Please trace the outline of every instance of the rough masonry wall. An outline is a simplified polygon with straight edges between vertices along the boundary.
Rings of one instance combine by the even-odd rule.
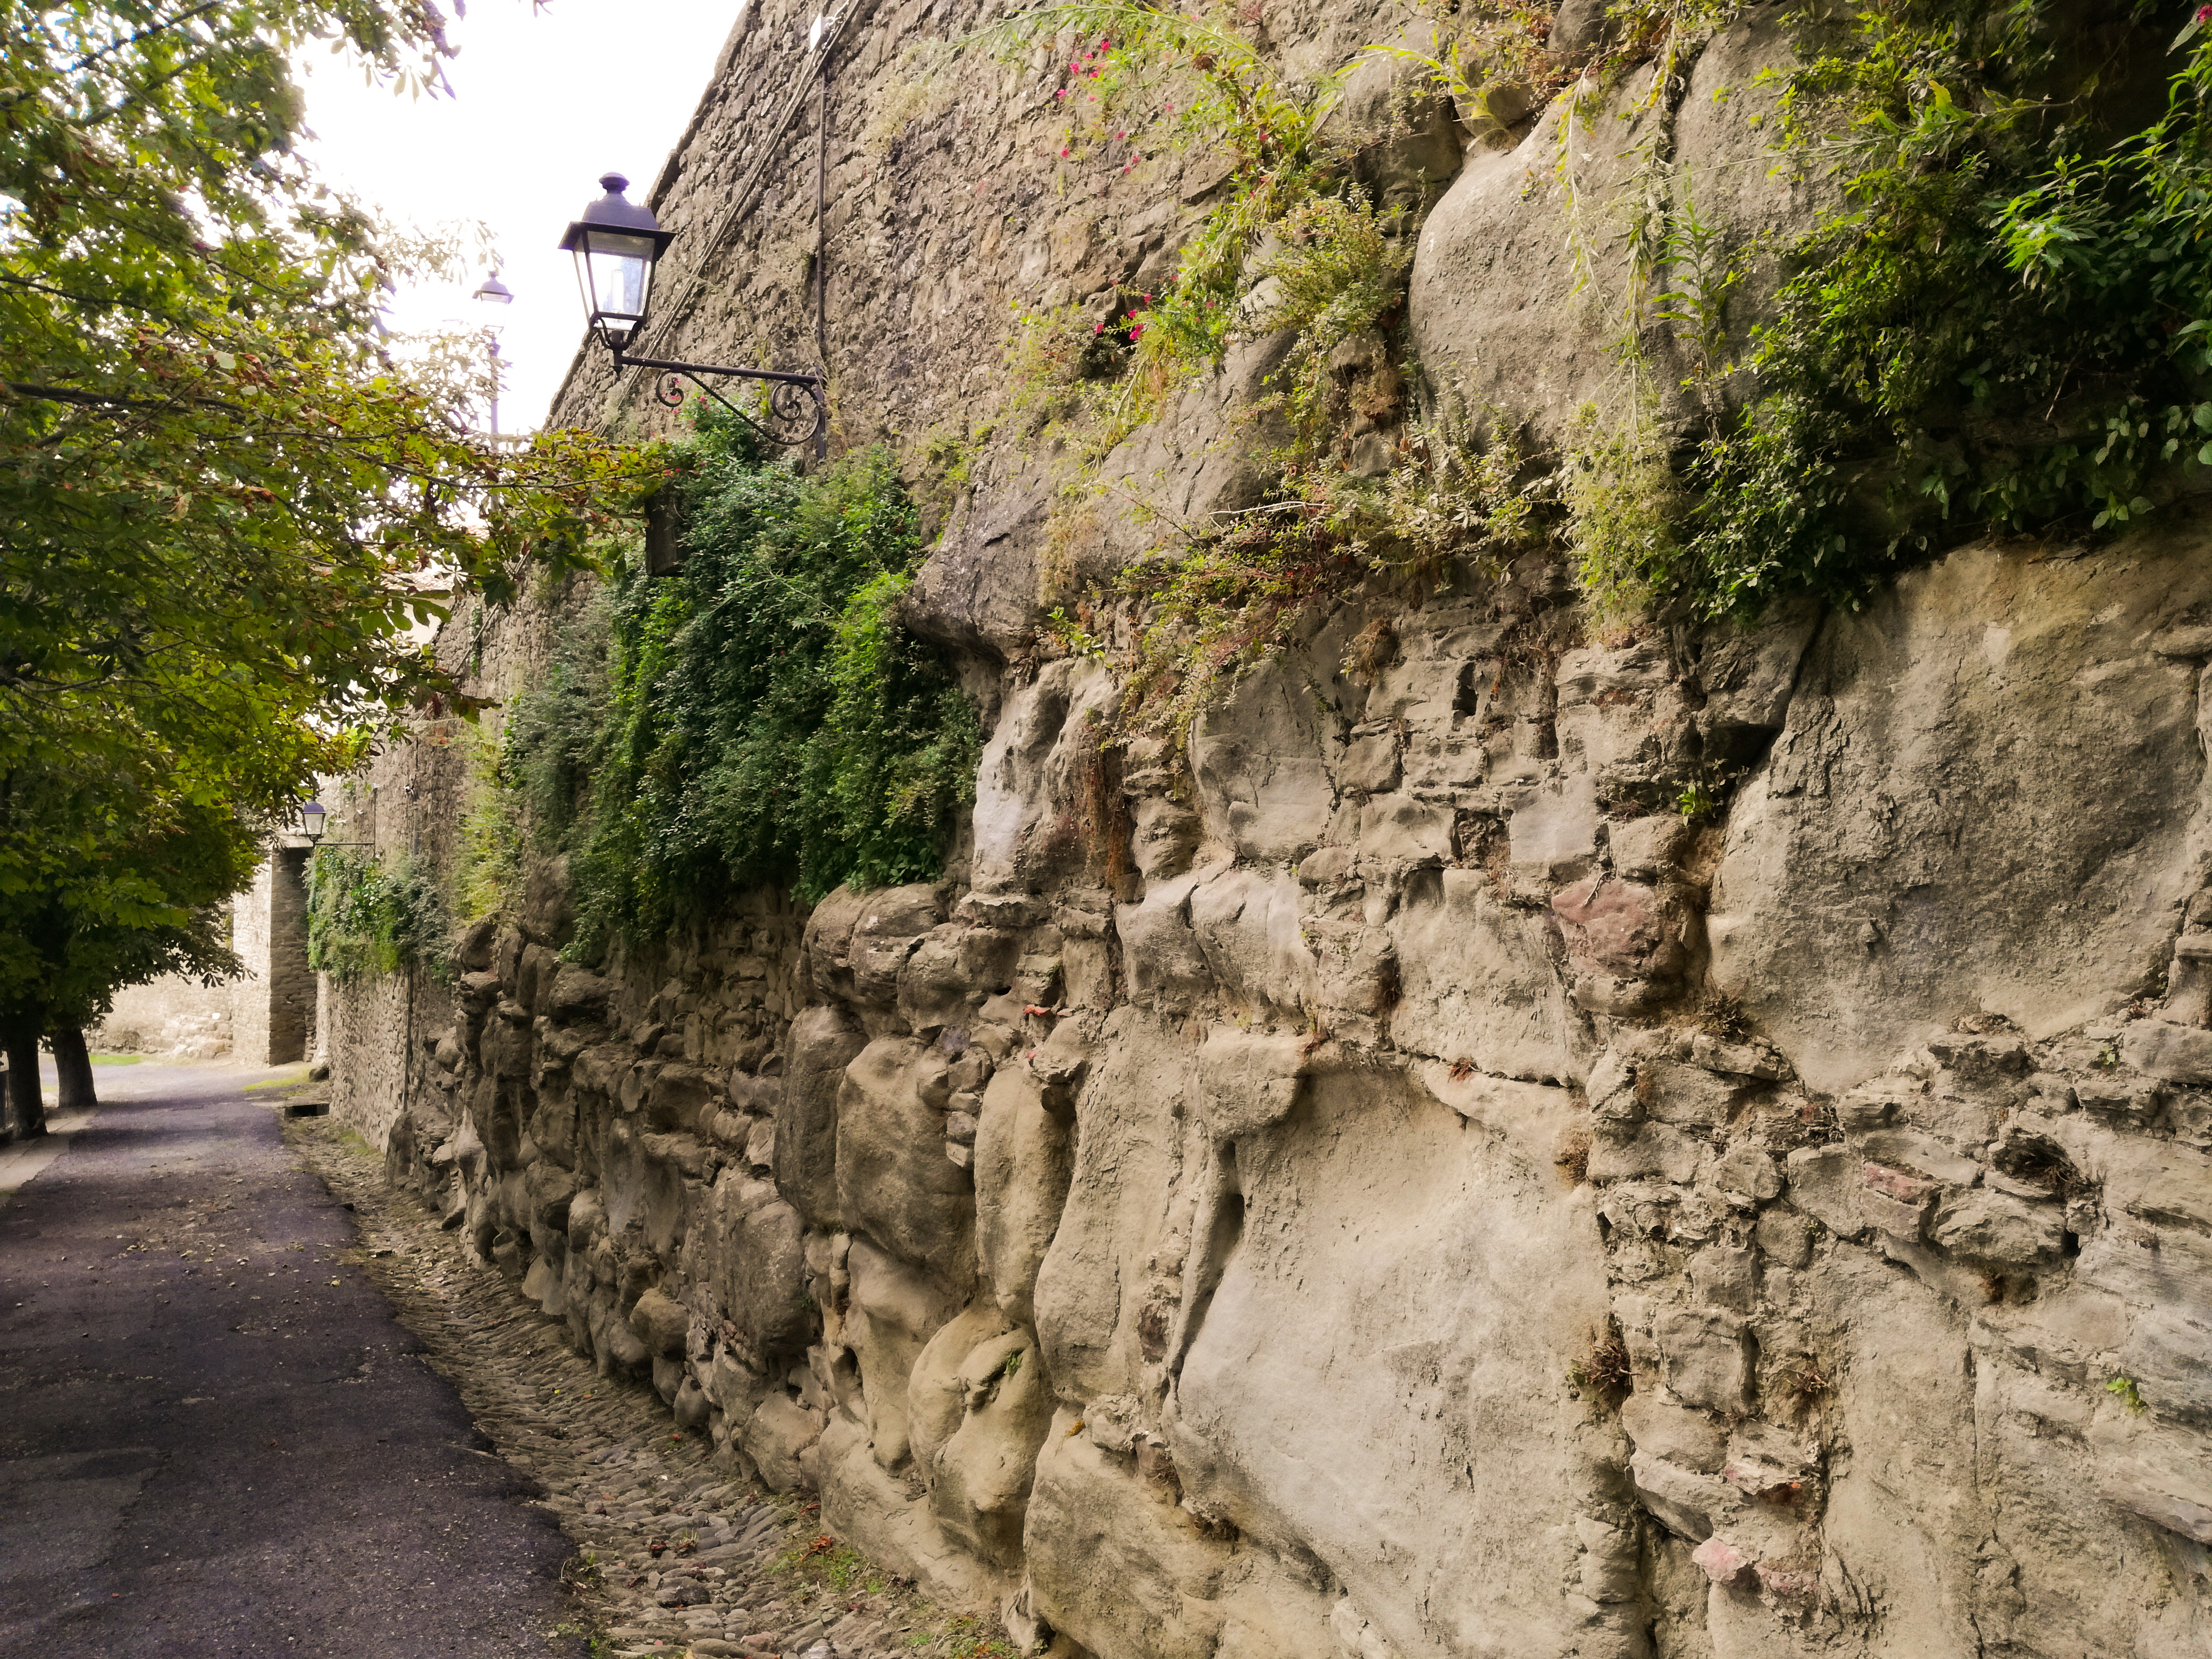
[[[818,1491],[825,1526],[951,1601],[998,1608],[1020,1644],[1114,1659],[1829,1655],[2187,1656],[2212,1643],[2212,834],[2203,742],[2212,573],[2199,519],[2101,546],[1968,546],[1851,613],[1783,608],[1756,629],[1605,626],[1542,560],[1357,593],[1200,719],[1187,760],[1137,744],[1103,783],[1089,714],[1116,695],[1109,669],[1036,641],[1045,471],[1015,431],[987,451],[917,586],[915,625],[961,647],[990,721],[969,850],[944,883],[833,896],[809,914],[771,893],[599,963],[562,962],[568,905],[558,861],[466,939],[451,1012],[396,1018],[404,987],[352,994],[332,1020],[339,1110],[606,1371],[651,1379],[677,1417],[777,1488]],[[1013,295],[1054,284],[1079,300],[1170,251],[1205,179],[1101,175],[1050,198],[1048,57],[1035,76],[974,74],[910,144],[833,157],[841,431],[920,427],[996,371],[976,346]],[[1486,239],[1506,268],[1562,258],[1557,201],[1498,179],[1549,165],[1541,113],[1521,130],[1449,134],[1470,161],[1430,218],[1413,272],[1413,321],[1440,387],[1510,357],[1565,374],[1589,330],[1449,264]],[[707,223],[746,161],[741,134],[797,13],[752,9],[657,198],[665,223]],[[1255,342],[1109,465],[1196,511],[1236,499],[1238,459],[1215,443],[1276,347]],[[783,208],[749,222],[675,345],[704,353],[794,303]],[[447,803],[378,841],[438,857],[459,763],[432,744],[378,763],[378,800]],[[839,108],[893,96],[899,45],[972,22],[919,4],[863,20]],[[1290,13],[1271,22],[1287,56],[1334,64],[1391,21]],[[523,684],[544,637],[537,612],[496,629],[483,689]],[[1715,765],[1742,771],[1726,811],[1692,823],[1672,803]],[[1709,48],[1715,66],[1772,60],[1771,21],[1753,18]],[[1108,567],[1136,529],[1108,514],[1077,556]],[[585,360],[568,409],[629,413]]]

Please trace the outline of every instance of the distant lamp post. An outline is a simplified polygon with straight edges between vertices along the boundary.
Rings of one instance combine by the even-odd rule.
[[[487,325],[489,337],[489,354],[492,389],[490,402],[490,434],[495,441],[500,437],[499,404],[503,362],[499,348],[499,324]],[[514,295],[500,279],[495,269],[471,296],[474,301],[504,307],[514,303]]]
[[[318,800],[310,799],[301,807],[298,814],[301,832],[312,843],[319,843],[325,832],[327,812],[325,807]]]
[[[588,204],[580,218],[570,224],[559,246],[574,257],[580,289],[591,330],[609,349],[617,369],[636,367],[665,371],[655,396],[672,408],[683,402],[678,378],[688,379],[769,441],[791,447],[815,441],[818,453],[824,453],[827,424],[826,382],[822,374],[704,364],[631,355],[628,347],[641,332],[648,313],[654,267],[675,236],[660,228],[650,210],[625,199],[629,179],[611,171],[599,180],[605,194]],[[750,379],[769,384],[769,415],[787,428],[811,411],[811,422],[795,436],[779,433],[754,421],[708,383],[705,377]]]

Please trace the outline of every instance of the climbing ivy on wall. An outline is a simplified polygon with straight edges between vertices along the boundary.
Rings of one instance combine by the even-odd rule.
[[[561,636],[545,674],[510,714],[501,770],[541,851],[568,848],[580,922],[572,955],[593,956],[612,935],[654,938],[751,884],[789,883],[808,902],[843,884],[873,886],[935,877],[971,796],[981,738],[976,713],[937,651],[903,628],[896,611],[921,552],[915,514],[885,453],[856,454],[810,476],[763,460],[736,423],[707,415],[679,452],[685,562],[676,574],[649,578],[635,551],[619,557],[602,601],[586,608]]]
[[[450,975],[450,924],[447,908],[433,872],[401,854],[380,860],[343,848],[324,847],[315,852],[308,871],[308,953],[310,966],[344,984],[421,966],[441,979]]]

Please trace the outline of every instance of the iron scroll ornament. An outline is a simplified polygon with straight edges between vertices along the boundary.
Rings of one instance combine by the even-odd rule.
[[[681,408],[684,397],[681,383],[687,380],[769,443],[791,448],[817,442],[826,431],[829,414],[823,378],[820,374],[738,368],[625,356],[617,349],[613,356],[617,371],[632,366],[661,371],[653,392],[656,400],[671,409]],[[703,376],[745,378],[768,383],[766,422],[743,410]]]

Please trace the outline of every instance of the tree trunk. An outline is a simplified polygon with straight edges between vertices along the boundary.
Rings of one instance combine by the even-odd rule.
[[[37,1021],[28,1018],[7,1021],[3,1034],[7,1055],[10,1127],[16,1139],[27,1139],[46,1133],[38,1060],[39,1030]]]
[[[87,1110],[97,1105],[94,1073],[85,1036],[81,1028],[70,1028],[49,1033],[48,1044],[55,1056],[58,1078],[58,1110]]]

